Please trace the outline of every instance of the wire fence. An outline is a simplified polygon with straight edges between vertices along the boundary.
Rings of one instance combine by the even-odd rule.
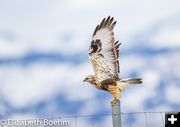
[[[112,122],[112,114],[96,114],[97,115],[92,115],[72,116],[66,116],[51,118],[39,119],[41,118],[24,120],[11,119],[5,120],[1,120],[0,125],[0,127],[20,127],[18,126],[25,127],[57,127],[61,126],[74,127],[113,127]],[[160,127],[165,127],[165,112],[139,112],[123,113],[123,112],[120,114],[113,114],[114,115],[121,115],[122,123],[122,127],[153,127],[151,126]]]

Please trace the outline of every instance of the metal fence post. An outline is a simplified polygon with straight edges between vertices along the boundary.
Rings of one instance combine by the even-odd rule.
[[[117,101],[116,104],[111,103],[112,107],[112,117],[113,123],[113,127],[122,127],[121,116],[120,103],[120,101]]]

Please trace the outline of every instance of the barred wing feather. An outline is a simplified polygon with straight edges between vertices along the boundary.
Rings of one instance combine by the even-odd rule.
[[[89,57],[94,69],[96,77],[100,79],[98,80],[102,80],[110,78],[117,79],[119,78],[119,63],[118,59],[119,55],[119,49],[120,43],[116,42],[114,44],[114,35],[113,28],[114,28],[116,24],[116,20],[115,22],[113,21],[114,19],[109,16],[107,19],[105,17],[102,21],[96,28],[93,34],[92,41],[89,50]]]

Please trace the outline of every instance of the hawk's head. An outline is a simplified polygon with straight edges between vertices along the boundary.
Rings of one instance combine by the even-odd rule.
[[[93,82],[94,84],[95,78],[95,77],[91,75],[88,76],[82,81],[87,82],[88,82],[92,84]]]

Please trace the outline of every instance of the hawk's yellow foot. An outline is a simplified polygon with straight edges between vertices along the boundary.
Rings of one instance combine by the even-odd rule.
[[[116,104],[116,102],[120,101],[117,99],[115,99],[110,103],[115,104]]]

